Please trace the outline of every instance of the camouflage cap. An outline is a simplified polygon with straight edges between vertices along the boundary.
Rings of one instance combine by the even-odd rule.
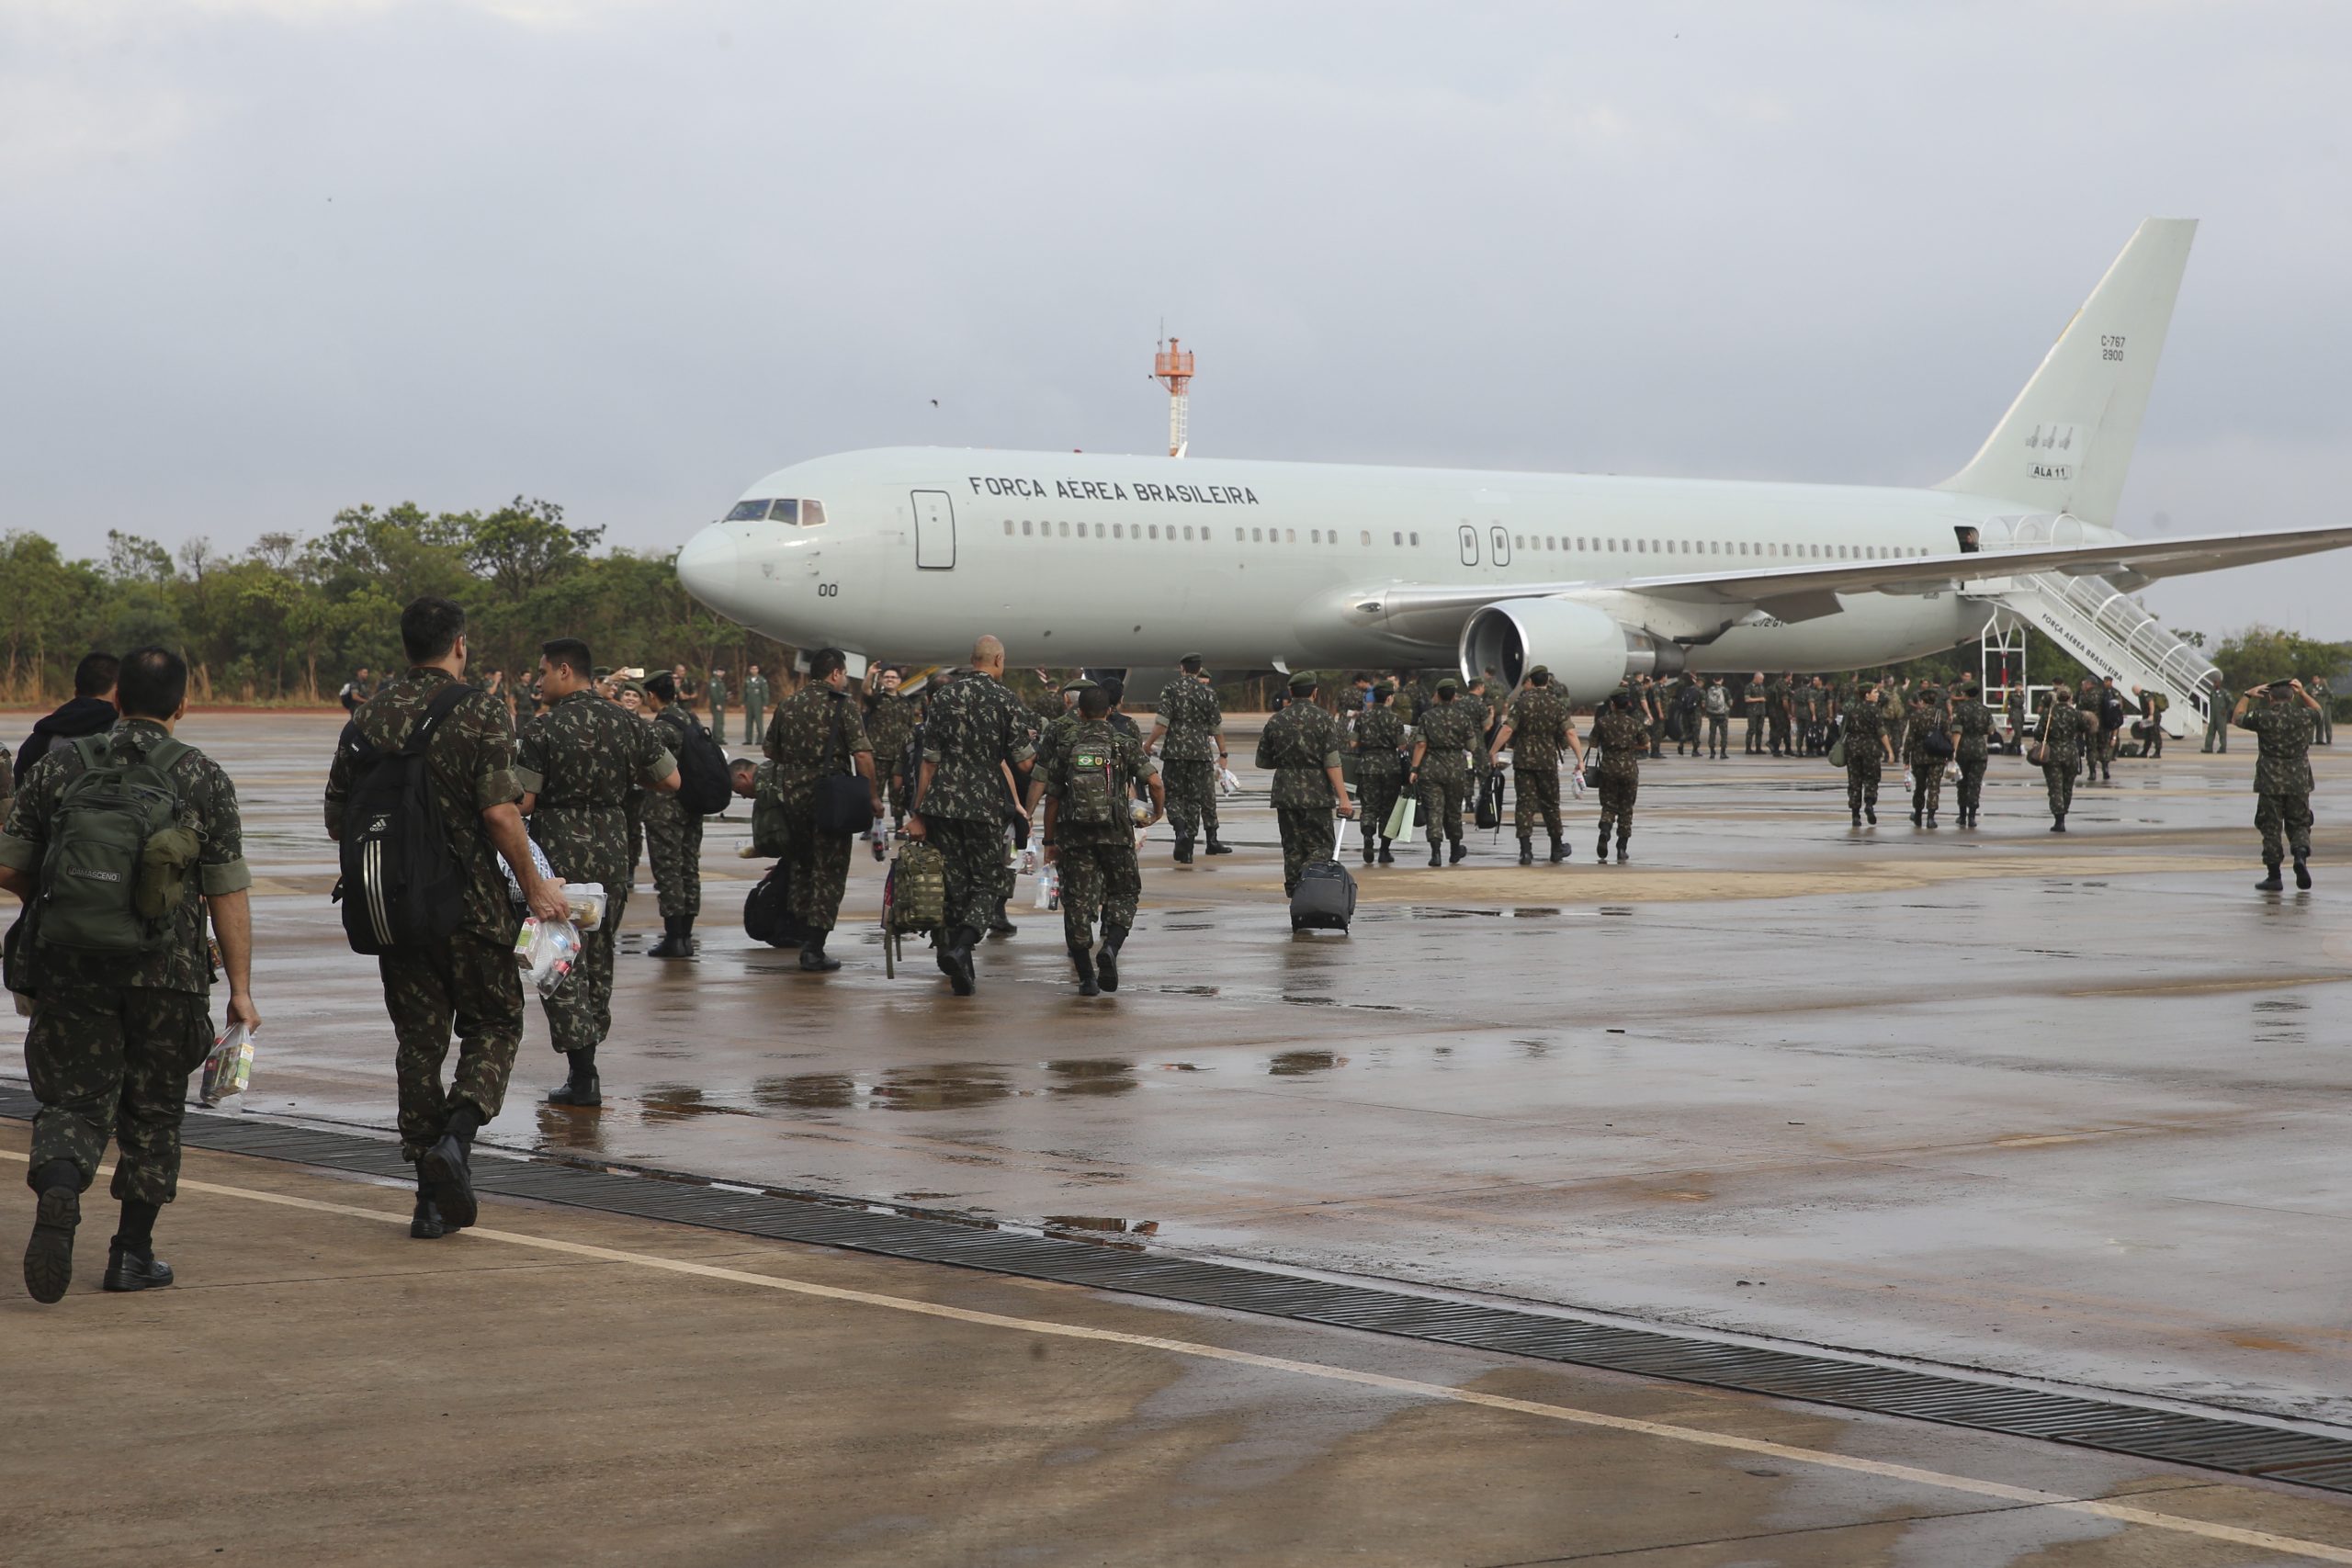
[[[1288,689],[1294,692],[1306,692],[1315,690],[1319,684],[1319,680],[1312,671],[1300,671],[1291,673],[1288,682]]]
[[[1372,689],[1377,694],[1394,696],[1398,689],[1396,683],[1392,680],[1384,679],[1374,683]]]
[[[1458,693],[1462,689],[1460,683],[1451,676],[1438,680],[1434,691],[1441,695],[1450,693]]]
[[[1546,665],[1538,664],[1529,669],[1526,672],[1529,678],[1547,677],[1551,674]]]
[[[1083,675],[1080,675],[1064,683],[1059,689],[1062,693],[1080,692],[1097,687],[1099,683]]]

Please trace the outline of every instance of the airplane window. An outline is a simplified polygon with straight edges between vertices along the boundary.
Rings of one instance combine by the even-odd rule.
[[[1193,538],[1193,528],[1190,525],[1184,525],[1182,533],[1183,540],[1190,541]]]
[[[1367,529],[1360,533],[1360,544],[1367,547],[1371,542],[1371,534]]]
[[[803,501],[799,503],[801,514],[800,521],[802,526],[822,526],[826,521],[825,512],[822,502],[815,501]]]
[[[1408,533],[1408,538],[1410,545],[1417,547],[1419,544],[1418,531]]]
[[[725,516],[725,521],[746,521],[764,519],[770,503],[766,499],[739,501]]]
[[[795,500],[785,499],[774,501],[769,504],[768,520],[784,523],[788,525],[798,525],[798,502]]]
[[[1123,525],[1114,523],[1111,526],[1111,534],[1114,538],[1123,538]]]
[[[1023,519],[1021,525],[1021,531],[1023,536],[1029,536],[1032,532],[1032,520]],[[1008,522],[1008,534],[1011,530],[1010,522]]]
[[[1283,530],[1284,542],[1294,544],[1295,543],[1295,529]]]
[[[1514,536],[1513,542],[1513,547],[1517,549],[1524,549],[1526,546],[1525,536]]]
[[[1394,546],[1401,547],[1404,542],[1404,535],[1400,532],[1392,534],[1392,542]]]
[[[1250,531],[1252,536],[1253,542],[1258,540],[1261,536],[1261,530],[1253,527]]]
[[[1003,523],[1005,534],[1009,536],[1013,534],[1015,525],[1013,519],[1006,518]]]

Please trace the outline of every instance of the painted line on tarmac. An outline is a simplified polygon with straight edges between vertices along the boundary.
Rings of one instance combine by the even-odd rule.
[[[583,1258],[1035,1335],[1132,1347],[1368,1387],[1430,1400],[1482,1407],[1584,1427],[1719,1449],[2062,1511],[2321,1562],[2352,1566],[2352,1550],[2276,1534],[1891,1462],[1166,1337],[1025,1318],[542,1236],[477,1227],[468,1233],[479,1239]],[[389,1224],[406,1224],[410,1215],[184,1179],[180,1190]],[[0,1149],[0,1157],[26,1163],[29,1156]]]

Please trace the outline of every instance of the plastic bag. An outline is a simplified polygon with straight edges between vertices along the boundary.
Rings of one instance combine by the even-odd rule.
[[[254,1032],[250,1026],[240,1021],[218,1038],[201,1070],[199,1103],[209,1108],[246,1090],[249,1086],[254,1053]]]
[[[526,903],[518,880],[512,867],[507,865],[502,855],[498,862],[506,883],[510,902],[519,908]],[[552,880],[556,879],[556,874],[543,850],[536,840],[526,840],[535,867],[541,877]]]
[[[1039,868],[1035,879],[1035,908],[1040,911],[1058,908],[1058,866],[1047,863]]]
[[[578,930],[583,931],[594,930],[600,925],[607,908],[607,894],[602,883],[568,883],[563,884],[563,892],[569,905],[569,919]]]
[[[1216,784],[1217,792],[1222,795],[1236,795],[1242,792],[1240,782],[1229,767],[1220,768]]]
[[[1382,836],[1393,840],[1403,840],[1412,839],[1419,818],[1418,795],[1408,791],[1400,795],[1383,829]]]
[[[1587,779],[1583,770],[1577,769],[1571,773],[1571,784],[1573,796],[1579,799],[1587,793]]]
[[[516,938],[514,951],[517,965],[543,997],[553,995],[568,978],[582,947],[578,930],[570,920],[545,922],[534,918],[526,919]]]

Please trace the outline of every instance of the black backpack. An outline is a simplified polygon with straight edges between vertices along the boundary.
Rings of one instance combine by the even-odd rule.
[[[345,806],[340,846],[342,875],[333,896],[340,901],[346,936],[354,952],[369,955],[429,947],[449,940],[462,919],[468,872],[452,846],[429,775],[426,750],[442,719],[475,688],[454,681],[434,696],[398,751],[379,751],[360,733],[356,721],[346,726],[343,742],[358,758],[354,787]]]
[[[2107,729],[2119,729],[2122,728],[2124,713],[2124,705],[2120,695],[2110,691],[2105,694],[2101,700],[2100,714],[2101,728]]]
[[[682,709],[683,735],[676,758],[681,776],[677,798],[682,807],[692,815],[707,817],[724,813],[733,797],[726,752],[707,728]]]

